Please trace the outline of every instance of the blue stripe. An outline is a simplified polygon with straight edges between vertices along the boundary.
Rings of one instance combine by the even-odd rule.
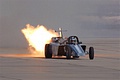
[[[84,56],[85,54],[81,46],[79,45],[69,44],[71,45],[69,45],[74,53],[73,56]],[[75,46],[77,46],[79,50],[77,50]]]

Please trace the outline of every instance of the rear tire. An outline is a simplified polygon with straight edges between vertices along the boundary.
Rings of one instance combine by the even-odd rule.
[[[70,47],[68,46],[66,46],[66,57],[67,59],[71,59],[71,52],[72,52]]]
[[[46,44],[45,47],[45,58],[52,58],[52,52],[51,49],[52,51],[51,46],[50,44]]]
[[[95,48],[91,47],[89,49],[89,59],[92,60],[94,59],[94,49]]]

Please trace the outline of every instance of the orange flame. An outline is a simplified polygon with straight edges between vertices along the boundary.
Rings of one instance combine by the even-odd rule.
[[[51,42],[51,38],[54,37],[60,36],[57,34],[59,33],[57,33],[53,30],[49,29],[51,30],[47,30],[43,25],[39,26],[39,25],[35,28],[36,27],[29,25],[31,24],[27,24],[26,26],[27,27],[21,30],[27,40],[29,44],[29,50],[33,53],[40,57],[44,57],[44,50],[45,44],[49,44]]]

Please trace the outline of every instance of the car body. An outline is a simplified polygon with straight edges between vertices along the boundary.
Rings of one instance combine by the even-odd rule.
[[[53,41],[49,44],[46,44],[45,47],[45,58],[52,58],[52,56],[66,56],[67,59],[75,58],[79,58],[80,56],[84,56],[88,54],[89,54],[89,59],[92,60],[94,59],[94,48],[92,47],[89,48],[89,52],[87,51],[86,50],[86,45],[82,44],[82,42],[80,42],[77,36],[71,36],[67,38],[63,38],[62,36],[58,37],[53,37],[51,40]]]

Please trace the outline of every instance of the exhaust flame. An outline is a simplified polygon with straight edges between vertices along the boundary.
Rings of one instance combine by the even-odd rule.
[[[60,36],[57,34],[59,33],[57,33],[53,30],[49,29],[51,30],[47,30],[43,25],[39,26],[39,25],[36,27],[32,26],[29,24],[28,24],[25,26],[27,27],[21,30],[27,40],[29,45],[29,49],[31,53],[34,53],[32,54],[38,57],[39,56],[40,57],[44,57],[44,50],[45,44],[49,44],[51,42],[51,38],[54,37]]]

